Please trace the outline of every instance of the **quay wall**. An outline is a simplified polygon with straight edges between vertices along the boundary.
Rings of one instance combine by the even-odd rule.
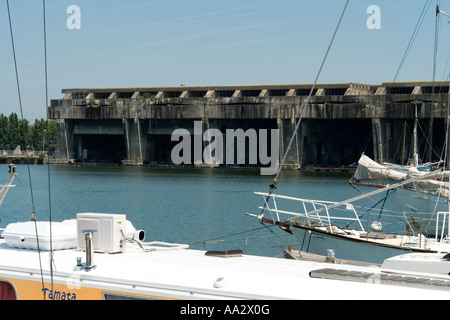
[[[183,128],[195,135],[195,122],[201,122],[201,132],[214,128],[224,133],[227,129],[260,130],[278,129],[279,158],[282,159],[287,151],[285,168],[316,167],[347,167],[355,162],[363,152],[377,161],[401,163],[407,161],[413,146],[412,139],[415,127],[422,162],[438,160],[442,157],[448,114],[449,82],[423,81],[419,82],[385,82],[379,85],[348,83],[317,84],[314,89],[312,84],[223,86],[136,87],[132,88],[80,88],[62,89],[63,99],[53,99],[48,109],[48,118],[58,120],[58,136],[55,163],[75,162],[116,163],[123,165],[171,165],[171,151],[178,142],[170,139],[175,129]],[[287,147],[300,117],[302,121],[289,151]],[[203,141],[203,148],[211,141]],[[239,166],[248,166],[248,161]],[[249,159],[248,148],[245,157]],[[308,98],[310,103],[304,107]]]

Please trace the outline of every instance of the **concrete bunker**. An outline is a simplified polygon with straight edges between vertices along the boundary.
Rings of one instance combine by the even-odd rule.
[[[172,164],[171,153],[177,142],[171,139],[172,132],[178,128],[192,128],[194,121],[202,122],[202,131],[214,128],[223,132],[229,129],[279,129],[279,158],[286,157],[285,167],[294,169],[302,167],[336,167],[349,166],[357,160],[362,152],[379,162],[400,163],[411,155],[411,130],[416,116],[419,120],[418,147],[422,162],[446,158],[442,147],[445,141],[445,131],[448,121],[448,81],[416,81],[412,82],[384,82],[379,85],[351,83],[318,83],[309,98],[313,84],[205,86],[96,88],[75,88],[63,89],[64,98],[51,101],[48,111],[48,119],[56,119],[58,124],[58,136],[57,145],[52,163],[66,163],[75,159],[88,162],[120,162],[124,165]],[[287,147],[307,96],[310,103],[303,116],[301,127],[287,156]],[[408,126],[407,135],[403,148],[403,129],[405,121]],[[250,162],[246,153],[246,163]]]
[[[73,157],[76,162],[87,163],[115,163],[120,164],[122,160],[126,157],[125,146],[125,140],[124,133],[121,121],[113,120],[102,121],[94,120],[86,120],[80,121],[74,120],[73,125],[74,126],[73,133]]]

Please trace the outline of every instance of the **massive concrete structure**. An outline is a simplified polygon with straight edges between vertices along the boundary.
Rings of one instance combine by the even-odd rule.
[[[115,88],[81,88],[63,89],[64,98],[52,100],[48,112],[48,118],[58,120],[58,138],[55,162],[62,163],[73,161],[90,162],[112,162],[125,165],[172,164],[171,151],[181,140],[172,141],[171,137],[174,130],[182,128],[191,132],[194,141],[200,142],[204,148],[209,142],[200,135],[213,127],[225,133],[227,129],[253,129],[258,133],[260,129],[277,129],[280,160],[284,155],[313,84],[288,84],[281,85],[200,86]],[[448,120],[449,82],[385,82],[380,85],[372,85],[349,83],[317,84],[312,94],[308,107],[304,110],[301,125],[286,157],[286,167],[295,168],[302,166],[342,167],[354,163],[362,152],[381,162],[406,162],[413,145],[411,138],[415,119],[418,119],[418,147],[423,161],[438,160],[442,155],[445,138],[445,126]],[[249,147],[235,151],[246,153],[246,163],[238,165],[249,165]],[[201,132],[195,130],[195,124],[201,122]],[[199,163],[192,151],[192,163]]]

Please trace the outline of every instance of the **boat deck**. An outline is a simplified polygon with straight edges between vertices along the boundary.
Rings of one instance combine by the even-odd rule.
[[[71,249],[54,251],[53,282],[53,290],[50,283],[49,252],[41,252],[42,270],[45,288],[42,288],[38,251],[34,250],[12,248],[7,246],[2,239],[0,243],[0,278],[9,281],[14,284],[19,299],[36,299],[52,293],[58,297],[76,297],[76,299],[94,299],[90,292],[95,289],[98,299],[123,298],[167,299],[396,299],[415,298],[418,293],[411,284],[379,285],[370,281],[358,282],[339,279],[333,280],[311,277],[312,271],[331,268],[329,264],[310,261],[302,261],[245,255],[233,255],[226,257],[207,255],[205,251],[185,249],[145,252],[136,246],[128,246],[124,252],[114,254],[94,253],[95,268],[88,272],[81,266],[77,266],[77,258],[84,260],[85,252],[75,249]],[[433,287],[421,288],[422,297],[433,299],[449,299],[450,293],[447,287]],[[383,271],[377,266],[365,267],[346,265],[334,265],[331,269],[358,272],[366,272],[377,278]],[[450,281],[450,276],[440,276],[444,282]],[[25,289],[20,287],[25,281],[28,285]]]

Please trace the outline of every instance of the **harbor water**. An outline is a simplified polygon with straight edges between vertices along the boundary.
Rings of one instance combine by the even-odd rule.
[[[268,192],[273,177],[260,175],[259,170],[252,169],[140,167],[80,166],[54,166],[40,165],[36,166],[18,165],[15,187],[10,189],[0,209],[0,227],[5,228],[8,223],[29,220],[33,202],[35,208],[36,216],[39,221],[49,221],[49,210],[53,221],[59,221],[75,218],[77,213],[90,212],[126,214],[135,227],[146,232],[145,241],[161,241],[190,244],[191,248],[209,250],[231,250],[240,249],[246,254],[276,257],[282,254],[282,245],[298,243],[295,237],[272,225],[263,225],[255,218],[244,214],[248,212],[258,214],[264,202],[262,197],[254,194],[255,191]],[[351,173],[320,172],[308,171],[286,170],[281,173],[276,193],[297,197],[335,201],[341,201],[359,195],[359,192],[348,184]],[[8,178],[7,165],[0,165],[0,179],[3,184]],[[31,178],[31,193],[29,176]]]

